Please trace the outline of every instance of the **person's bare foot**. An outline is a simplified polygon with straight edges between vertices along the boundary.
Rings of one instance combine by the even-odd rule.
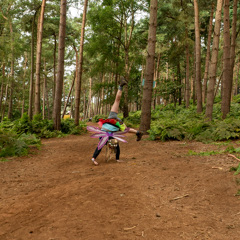
[[[96,166],[100,165],[97,163],[99,162],[94,161],[93,160],[93,164]]]
[[[122,160],[115,160],[119,163],[125,162]]]
[[[97,161],[94,159],[92,159],[93,164],[96,166],[98,166],[99,165]]]

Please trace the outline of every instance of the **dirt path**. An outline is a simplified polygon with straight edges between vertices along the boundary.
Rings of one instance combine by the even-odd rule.
[[[224,240],[240,240],[240,197],[235,196],[239,187],[236,180],[239,176],[235,177],[229,168],[237,165],[237,161],[226,155],[221,155],[208,157],[192,156],[187,155],[189,150],[204,151],[219,148],[215,145],[206,145],[194,142],[153,142],[145,140],[136,143],[135,136],[127,134],[128,144],[120,143],[121,149],[121,158],[125,163],[104,163],[105,151],[98,158],[100,165],[96,167],[92,165],[90,160],[97,143],[96,139],[89,138],[90,134],[80,136],[71,136],[61,139],[54,139],[44,140],[41,150],[34,155],[0,163],[0,240],[125,240],[145,239],[152,240],[178,240],[182,239],[191,240],[199,239]]]

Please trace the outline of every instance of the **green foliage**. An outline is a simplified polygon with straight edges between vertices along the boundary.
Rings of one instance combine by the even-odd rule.
[[[34,146],[39,147],[41,143],[41,138],[45,138],[62,137],[67,134],[80,134],[86,131],[86,125],[87,124],[83,123],[76,127],[73,119],[62,120],[61,125],[61,131],[54,130],[53,124],[53,120],[43,120],[41,114],[35,115],[32,121],[29,118],[27,114],[24,114],[22,118],[21,118],[12,122],[6,118],[0,123],[0,157],[15,156],[22,156],[28,154],[29,148],[30,146]]]
[[[36,136],[37,135],[31,134],[25,134],[25,133],[21,135],[17,138],[20,140],[25,142],[28,146],[32,146],[32,145],[36,146],[40,146],[41,144],[41,139]]]
[[[105,115],[95,115],[92,119],[92,121],[96,123],[97,121],[98,123],[99,119],[105,119],[109,116]]]
[[[240,191],[239,189],[235,195],[236,196],[240,196]]]
[[[237,168],[235,173],[233,174],[236,175],[240,173],[240,163]]]
[[[130,112],[128,117],[124,119],[124,123],[125,123],[127,127],[135,128],[139,126],[141,117],[141,111],[136,111],[138,112]]]
[[[240,147],[238,148],[234,148],[232,145],[228,147],[227,148],[225,151],[225,152],[232,153],[240,153]]]
[[[15,132],[7,131],[0,130],[0,157],[15,156],[22,156],[28,154],[29,149],[29,145],[35,146],[39,146],[40,144],[40,139],[33,135],[29,135],[25,134],[18,136]]]
[[[76,127],[73,119],[66,119],[61,121],[61,131],[58,131],[54,130],[54,127],[53,122],[54,121],[45,119],[43,121],[41,114],[38,114],[34,116],[32,122],[29,118],[27,114],[24,114],[23,117],[13,122],[11,122],[7,119],[0,124],[0,130],[1,128],[6,131],[11,129],[12,131],[17,133],[17,135],[28,134],[34,134],[39,137],[42,138],[46,138],[61,137],[65,135],[63,134],[80,134],[85,131],[86,124],[84,123],[80,124],[80,126]]]
[[[27,132],[31,131],[32,127],[30,119],[26,113],[24,113],[22,117],[23,118],[19,118],[21,119],[15,121],[13,126],[13,130],[17,132],[19,134],[23,133],[27,133]]]
[[[219,141],[231,139],[236,139],[240,138],[240,119],[239,121],[240,107],[238,103],[231,105],[231,111],[227,118],[224,120],[221,119],[221,108],[220,104],[214,104],[213,119],[215,119],[211,122],[205,120],[204,114],[197,114],[195,107],[191,107],[188,109],[184,108],[184,106],[180,106],[174,107],[174,105],[170,104],[165,107],[158,106],[155,111],[152,112],[152,119],[151,128],[149,131],[151,141],[152,140],[158,139],[163,141],[168,140],[180,140],[184,139],[191,140],[204,141],[202,142],[211,141]]]
[[[194,156],[198,155],[196,156],[209,156],[221,154],[225,151],[212,151],[200,152],[198,153],[194,151],[190,150],[189,149],[188,155]]]
[[[152,121],[150,132],[149,130],[151,140],[159,139],[163,141],[168,140],[181,140],[184,138],[185,132],[184,128],[180,125],[179,124],[177,120],[166,121],[162,119],[160,119],[153,122]]]
[[[86,123],[82,122],[80,122],[79,126],[75,126],[75,124],[74,119],[71,119],[69,118],[65,120],[62,120],[61,125],[61,132],[65,134],[72,134],[77,135],[82,133],[86,131]]]
[[[234,171],[235,172],[234,175],[238,175],[240,172],[240,162],[239,165],[236,167],[232,167],[231,166],[230,171]]]

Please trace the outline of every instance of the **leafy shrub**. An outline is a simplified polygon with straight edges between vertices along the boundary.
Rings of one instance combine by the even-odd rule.
[[[36,114],[38,115],[34,115],[32,122],[32,133],[34,133],[41,137],[43,137],[42,134],[42,132],[47,130],[50,131],[54,131],[54,129],[53,120],[42,119],[42,115],[40,114]]]
[[[124,123],[125,123],[127,127],[136,128],[139,126],[141,118],[141,111],[137,111],[135,112],[131,112],[129,113],[129,117],[128,117],[124,119]]]
[[[151,140],[155,140],[158,139],[163,141],[168,140],[182,140],[184,137],[185,133],[184,128],[180,125],[179,124],[177,120],[167,121],[161,119],[155,121],[151,124],[151,128],[149,131]]]
[[[239,163],[237,167],[232,167],[231,166],[230,171],[234,171],[235,172],[234,175],[238,175],[240,172],[240,165]]]
[[[22,118],[19,119],[13,122],[14,123],[13,128],[13,130],[19,134],[31,132],[32,130],[32,124],[30,120],[30,119],[26,113],[24,113],[22,117]]]
[[[69,118],[65,120],[62,120],[61,123],[61,131],[66,134],[71,133],[71,131],[75,126],[74,119]]]
[[[20,136],[19,136],[15,133],[10,131],[6,132],[5,132],[1,130],[0,133],[0,157],[15,156],[22,156],[28,154],[29,146],[30,145],[40,145],[40,139],[33,135],[28,135],[24,134]]]
[[[60,131],[55,130],[51,131],[47,129],[42,129],[40,133],[37,135],[40,136],[42,138],[48,138],[46,139],[51,138],[62,137],[65,135]]]
[[[67,118],[69,119],[63,120],[61,122],[61,132],[67,134],[76,134],[74,135],[80,134],[84,132],[86,132],[86,123],[84,122],[80,122],[78,126],[75,125],[74,119]]]
[[[67,119],[61,121],[61,125],[62,131],[58,131],[54,130],[53,120],[43,120],[41,114],[34,115],[32,122],[26,113],[19,119],[11,122],[9,119],[5,118],[0,124],[0,157],[13,156],[20,156],[24,155],[28,153],[29,146],[39,146],[41,142],[41,138],[45,138],[62,137],[66,134],[80,134],[86,131],[86,124],[82,122],[79,126],[75,126],[73,119]]]
[[[7,131],[11,131],[12,130],[14,126],[14,122],[10,121],[9,119],[5,117],[1,123],[0,121],[0,130],[3,129],[1,130]]]
[[[105,119],[109,117],[106,115],[95,115],[92,119],[92,121],[96,123],[97,121],[98,123],[99,119]]]
[[[23,134],[21,135],[20,135],[18,139],[25,142],[26,144],[30,146],[31,145],[40,145],[41,143],[41,139],[36,136],[37,135],[31,134]]]
[[[240,122],[239,118],[240,114],[240,104],[232,104],[230,112],[225,120],[222,120],[221,115],[221,104],[214,104],[213,115],[213,122],[206,121],[204,114],[197,114],[195,107],[191,107],[187,109],[182,106],[177,106],[176,108],[171,104],[164,107],[157,107],[155,111],[154,110],[152,114],[152,118],[151,129],[149,130],[150,138],[153,140],[158,139],[162,140],[175,139],[179,140],[183,139],[192,140],[194,139],[200,141],[217,141],[240,138]]]
[[[86,124],[84,122],[83,124],[79,124],[79,126],[74,126],[73,130],[72,128],[71,130],[71,134],[77,135],[83,133],[87,132],[86,128]]]

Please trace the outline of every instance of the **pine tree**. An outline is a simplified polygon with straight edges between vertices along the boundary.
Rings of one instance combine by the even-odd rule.
[[[142,108],[141,121],[140,126],[140,130],[146,133],[146,131],[150,129],[151,117],[151,109],[152,95],[153,89],[154,67],[155,49],[156,41],[156,37],[157,19],[157,15],[158,1],[156,0],[151,0],[150,7],[150,13],[149,28],[148,43],[148,47],[147,51],[148,53],[146,64],[145,77],[145,83],[143,91]]]

